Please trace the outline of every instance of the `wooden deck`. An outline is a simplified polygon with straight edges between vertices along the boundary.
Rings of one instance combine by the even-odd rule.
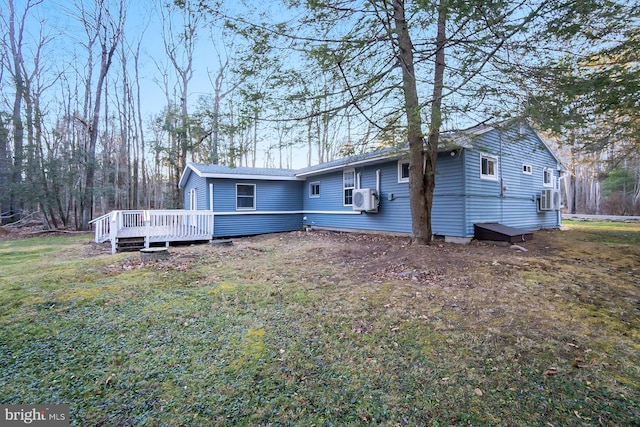
[[[167,243],[181,241],[192,241],[211,240],[213,233],[213,224],[214,220],[213,213],[208,211],[160,210],[137,210],[133,211],[113,211],[92,221],[95,228],[95,241],[99,243],[110,241],[112,246],[112,254],[124,248],[133,249],[144,247],[148,248],[151,243]]]

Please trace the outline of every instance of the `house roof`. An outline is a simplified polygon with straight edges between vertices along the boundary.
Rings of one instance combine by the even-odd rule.
[[[228,178],[232,176],[239,179],[281,180],[298,180],[295,174],[297,170],[289,169],[265,168],[241,167],[233,167],[211,164],[206,164],[189,162],[186,167],[179,181],[179,186],[183,188],[187,181],[189,176],[192,172],[201,177],[210,178]]]
[[[323,173],[337,169],[364,164],[374,164],[390,160],[390,159],[406,157],[408,153],[408,144],[398,147],[390,147],[367,153],[355,155],[327,162],[301,169],[296,171],[296,176],[303,177]],[[438,148],[438,152],[445,152],[462,148],[471,148],[469,141],[459,138],[454,138],[449,136],[443,135]]]
[[[300,169],[257,168],[247,167],[231,167],[219,165],[195,163],[189,162],[179,181],[179,186],[184,187],[190,174],[194,171],[199,177],[212,178],[227,178],[269,180],[303,180],[307,177],[331,171],[364,164],[374,164],[406,156],[408,152],[408,143],[400,147],[391,147],[367,153],[346,157]],[[473,142],[478,136],[493,130],[504,129],[524,119],[517,118],[494,124],[483,123],[461,131],[449,132],[442,132],[438,152],[444,152],[465,148],[473,148]],[[560,167],[564,169],[562,163],[543,138],[525,121],[525,122],[544,146],[548,149]]]

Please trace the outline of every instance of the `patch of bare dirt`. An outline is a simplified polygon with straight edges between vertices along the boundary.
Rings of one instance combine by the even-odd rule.
[[[537,231],[533,240],[519,244],[526,252],[505,245],[478,241],[465,245],[436,241],[427,246],[412,245],[408,237],[322,231],[305,232],[297,231],[233,239],[233,245],[218,247],[207,244],[171,247],[169,260],[151,262],[157,269],[188,270],[193,262],[224,253],[250,258],[275,250],[282,250],[300,263],[323,263],[327,265],[338,265],[359,271],[360,277],[368,277],[374,282],[380,283],[391,280],[400,280],[409,283],[427,285],[433,283],[448,286],[472,288],[477,285],[474,273],[479,265],[490,265],[493,270],[507,278],[515,269],[527,265],[527,259],[533,256],[549,255],[555,252],[550,243],[551,232]],[[140,261],[135,251],[131,256],[113,265],[114,270],[142,268],[151,264]],[[84,255],[88,257],[110,253],[110,244],[97,244],[92,242],[85,247]]]
[[[306,260],[348,266],[351,270],[357,269],[362,277],[368,277],[374,282],[382,282],[390,280],[398,280],[419,284],[438,283],[442,285],[471,288],[476,286],[475,272],[478,265],[488,265],[504,277],[508,277],[516,269],[526,266],[529,258],[554,254],[556,251],[551,244],[552,231],[537,231],[533,240],[518,244],[527,251],[512,248],[508,245],[496,244],[491,242],[473,241],[469,244],[465,245],[436,241],[427,246],[412,245],[409,238],[383,235],[319,231],[307,232],[299,231],[238,239],[234,246],[239,249],[272,248],[281,247],[302,260]]]

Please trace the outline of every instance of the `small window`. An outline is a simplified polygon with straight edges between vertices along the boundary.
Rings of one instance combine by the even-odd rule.
[[[498,167],[497,163],[497,159],[498,158],[486,155],[481,155],[481,179],[494,180],[498,181],[498,175],[497,171]]]
[[[524,174],[531,175],[532,173],[532,166],[529,164],[523,164],[522,167],[522,173]]]
[[[404,183],[409,182],[409,161],[405,160],[402,160],[398,161],[398,182],[400,183]]]
[[[355,188],[355,171],[353,170],[343,171],[343,183],[344,195],[343,202],[345,206],[351,206],[353,203],[353,191]]]
[[[546,187],[553,187],[554,185],[554,177],[552,169],[546,168],[544,168],[543,173],[543,186]]]
[[[309,185],[309,197],[312,198],[316,198],[320,197],[320,182],[311,182]]]
[[[236,197],[237,201],[236,210],[256,210],[255,199],[255,184],[236,184]]]

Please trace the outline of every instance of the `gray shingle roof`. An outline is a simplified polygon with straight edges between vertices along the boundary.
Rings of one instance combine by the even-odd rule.
[[[201,173],[206,174],[218,174],[243,175],[280,176],[278,177],[287,176],[294,177],[297,170],[289,169],[265,168],[239,167],[234,167],[212,164],[191,163],[189,164]]]

